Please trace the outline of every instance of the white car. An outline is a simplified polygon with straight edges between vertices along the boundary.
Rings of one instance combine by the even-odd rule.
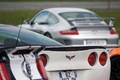
[[[71,45],[80,46],[78,45],[85,46],[103,46],[107,48],[108,50],[112,50],[110,49],[118,46],[119,37],[115,28],[114,27],[114,18],[101,18],[93,12],[89,10],[80,8],[49,8],[41,11],[30,20],[32,21],[26,21],[25,24],[19,25],[19,26],[27,29],[32,30],[44,35],[56,40],[61,43],[65,45]],[[107,22],[104,21],[108,20],[107,21]]]
[[[36,57],[38,55],[33,53],[35,51],[34,48],[37,49],[35,48],[39,48],[41,47],[31,46],[22,46],[20,47],[13,47],[1,48],[0,51],[0,57],[1,55],[0,60],[1,60],[0,65],[0,80],[46,80],[47,78],[46,70],[45,69],[41,61],[41,60]]]
[[[48,78],[48,80],[109,80],[110,76],[110,61],[109,56],[105,49],[101,47],[88,46],[84,47],[73,47],[68,46],[70,47],[48,47],[43,50],[44,51],[39,52],[40,58],[42,61],[44,65],[47,72]]]
[[[47,78],[46,70],[45,69],[41,61],[37,56],[37,54],[33,54],[33,52],[36,52],[36,47],[34,46],[32,48],[32,45],[46,46],[61,46],[59,45],[63,46],[58,42],[56,42],[56,41],[42,35],[29,30],[23,29],[21,29],[17,27],[10,25],[8,25],[0,24],[0,80],[46,80]]]

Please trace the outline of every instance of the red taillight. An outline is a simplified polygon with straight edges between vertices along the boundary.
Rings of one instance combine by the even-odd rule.
[[[96,60],[96,54],[94,52],[90,54],[88,58],[88,63],[92,66],[95,64]]]
[[[78,32],[76,31],[60,31],[60,34],[63,35],[78,35]]]
[[[107,56],[105,52],[104,52],[100,54],[99,61],[102,66],[104,66],[105,65],[107,60]]]
[[[60,34],[63,35],[78,35],[79,34],[76,28],[75,27],[69,30],[61,31],[60,30]]]
[[[46,66],[47,62],[47,60],[46,56],[42,54],[41,56],[40,54],[40,59],[41,59],[44,66]]]
[[[11,80],[10,75],[6,67],[5,63],[0,63],[0,80]]]
[[[40,73],[43,78],[43,79],[48,80],[47,74],[44,66],[42,61],[40,60],[42,59],[38,59],[37,62],[37,66]]]
[[[117,34],[117,32],[115,28],[110,28],[109,31],[110,29],[110,34]]]

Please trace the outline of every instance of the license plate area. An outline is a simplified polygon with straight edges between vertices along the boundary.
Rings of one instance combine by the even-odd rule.
[[[104,45],[102,46],[106,45],[106,40],[85,40],[84,43],[84,45]]]
[[[59,76],[60,80],[76,80],[77,78],[77,72],[75,71],[61,71],[60,73],[59,71]]]

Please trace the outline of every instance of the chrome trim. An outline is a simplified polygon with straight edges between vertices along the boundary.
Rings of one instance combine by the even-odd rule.
[[[32,70],[30,65],[27,61],[23,61],[21,66],[22,70],[26,77],[30,78],[30,80],[33,76]]]

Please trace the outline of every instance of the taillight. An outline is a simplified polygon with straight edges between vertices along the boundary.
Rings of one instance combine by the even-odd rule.
[[[78,35],[79,34],[76,28],[75,27],[69,30],[60,31],[60,34],[63,35]]]
[[[109,31],[110,29],[110,34],[117,34],[117,32],[115,28],[110,28]]]
[[[0,63],[0,80],[11,80],[11,78],[8,70],[7,69],[6,65],[4,64],[6,63]]]
[[[107,56],[105,52],[104,52],[100,54],[99,61],[102,66],[104,66],[105,65],[107,60]]]
[[[41,59],[44,66],[46,66],[47,62],[47,60],[46,56],[42,54],[41,56],[40,54],[40,59]]]
[[[96,60],[96,53],[94,52],[90,54],[88,58],[88,63],[92,66],[95,64]]]
[[[37,62],[37,66],[39,71],[41,75],[44,80],[48,80],[47,74],[44,66],[42,61],[40,60],[42,59],[38,59]]]

